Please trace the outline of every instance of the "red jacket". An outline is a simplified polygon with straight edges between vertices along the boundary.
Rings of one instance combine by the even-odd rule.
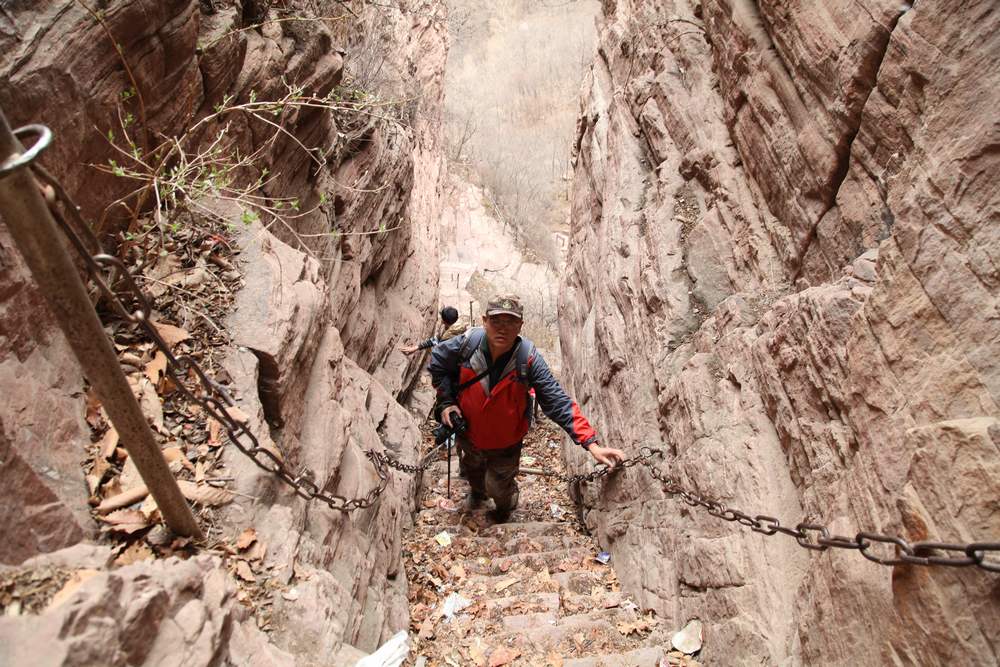
[[[577,444],[585,447],[597,439],[596,433],[573,400],[568,396],[530,340],[519,338],[518,350],[504,368],[496,385],[490,391],[488,374],[458,393],[458,388],[487,370],[487,344],[483,328],[474,328],[459,336],[435,346],[429,368],[440,405],[458,405],[468,424],[465,436],[477,449],[498,449],[513,446],[522,440],[529,428],[529,389],[533,388],[543,413],[562,427]]]

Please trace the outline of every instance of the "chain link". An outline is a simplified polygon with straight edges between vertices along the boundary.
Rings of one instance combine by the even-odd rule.
[[[308,470],[292,472],[284,462],[284,457],[272,447],[262,445],[245,423],[234,416],[235,401],[219,383],[215,382],[193,357],[175,355],[150,320],[153,307],[121,259],[102,252],[98,241],[80,214],[78,208],[56,179],[37,163],[31,167],[42,182],[52,187],[55,197],[49,206],[55,220],[77,252],[93,282],[116,314],[124,320],[138,326],[167,360],[166,372],[184,398],[199,406],[225,429],[229,441],[260,468],[282,480],[302,499],[321,501],[336,511],[347,512],[371,507],[385,490],[390,480],[388,467],[412,474],[424,470],[432,463],[428,460],[417,466],[404,464],[384,452],[366,449],[365,454],[375,469],[379,482],[363,496],[351,498],[329,492],[314,481],[314,474]],[[184,381],[193,375],[199,386],[192,391]],[[55,203],[59,201],[72,220],[70,224]],[[112,288],[117,285],[122,285],[121,295]]]
[[[229,440],[261,469],[278,477],[305,500],[317,500],[338,511],[344,512],[371,507],[389,485],[389,468],[411,474],[422,472],[432,465],[432,454],[448,442],[436,446],[418,465],[404,464],[387,453],[374,450],[364,451],[379,477],[379,483],[362,496],[351,498],[328,492],[314,481],[312,471],[290,472],[279,452],[260,443],[244,422],[235,418],[229,409],[235,407],[235,402],[222,386],[213,380],[191,356],[176,357],[149,319],[153,308],[122,261],[100,251],[100,246],[75,204],[58,182],[37,163],[30,168],[55,191],[55,200],[61,202],[73,221],[73,225],[68,223],[53,201],[49,204],[56,221],[77,251],[96,286],[121,318],[139,326],[167,360],[167,373],[184,397],[198,405],[225,428]],[[679,497],[686,504],[703,508],[712,516],[741,525],[766,536],[781,534],[792,537],[802,548],[823,552],[831,548],[859,551],[864,558],[876,563],[892,566],[906,564],[955,567],[975,566],[990,572],[1000,572],[1000,560],[985,560],[989,554],[1000,555],[1000,542],[960,544],[925,542],[910,543],[901,537],[870,532],[860,532],[853,538],[831,534],[823,524],[801,522],[793,528],[783,526],[776,517],[758,514],[753,516],[687,489],[652,463],[651,458],[664,456],[661,450],[643,446],[638,456],[625,459],[613,468],[601,464],[591,473],[570,475],[550,470],[541,473],[572,485],[593,482],[615,471],[643,465],[666,494]],[[183,380],[192,373],[197,379],[203,398],[188,388]],[[111,288],[118,282],[124,282],[127,303]],[[879,544],[893,546],[893,554],[880,555],[874,551]]]
[[[827,526],[812,522],[800,522],[793,528],[785,526],[775,517],[758,514],[752,516],[739,510],[727,508],[725,504],[702,496],[681,486],[678,480],[669,476],[650,462],[651,456],[638,457],[654,479],[660,482],[664,493],[679,498],[688,505],[702,507],[712,516],[742,525],[766,536],[780,534],[792,537],[802,548],[823,552],[831,548],[859,551],[863,557],[873,562],[890,566],[908,564],[931,566],[963,567],[974,566],[990,572],[1000,572],[1000,559],[986,560],[990,554],[1000,557],[1000,542],[988,543],[952,544],[926,541],[910,543],[902,537],[871,532],[860,532],[854,537],[831,535]],[[875,550],[879,544],[893,546],[892,554],[878,554]],[[651,450],[661,455],[660,450]]]
[[[644,445],[640,450],[639,456],[625,459],[612,468],[604,464],[598,464],[595,470],[589,473],[569,475],[556,471],[545,469],[538,470],[538,474],[554,478],[571,485],[593,482],[619,469],[632,467],[641,464],[649,466],[649,459],[656,455],[663,455],[660,451]]]

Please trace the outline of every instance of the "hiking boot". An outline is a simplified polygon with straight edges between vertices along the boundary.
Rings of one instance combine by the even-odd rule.
[[[488,512],[487,516],[497,524],[506,523],[510,518],[513,510],[509,509],[495,509]]]
[[[519,499],[519,491],[515,490],[510,499],[509,504],[503,507],[498,507],[489,513],[489,516],[497,523],[504,523],[508,521],[511,515],[518,505]]]
[[[486,500],[486,495],[474,491],[470,491],[465,500],[465,510],[470,511],[480,509]]]

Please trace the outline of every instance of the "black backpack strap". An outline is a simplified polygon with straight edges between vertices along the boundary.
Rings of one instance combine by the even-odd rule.
[[[475,327],[470,327],[463,335],[464,339],[459,351],[460,364],[469,361],[481,343],[484,332],[481,328]]]
[[[475,377],[459,385],[456,391],[456,397],[463,391],[491,373],[496,367],[498,360],[494,360],[486,369]],[[522,340],[518,340],[515,344],[517,348],[514,353],[518,356],[519,361]]]
[[[530,368],[534,360],[536,353],[536,349],[533,343],[522,339],[521,344],[517,351],[517,357],[516,368],[519,380],[526,383],[528,382]]]

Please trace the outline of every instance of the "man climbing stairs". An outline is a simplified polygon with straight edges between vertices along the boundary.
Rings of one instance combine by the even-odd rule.
[[[408,664],[429,667],[450,665],[492,667],[527,665],[565,667],[699,665],[693,658],[671,648],[671,637],[678,628],[667,627],[650,612],[645,613],[621,592],[614,569],[591,538],[580,531],[564,486],[545,476],[521,475],[521,504],[506,523],[495,524],[488,515],[489,506],[474,510],[465,509],[463,501],[469,487],[463,480],[451,478],[451,499],[446,497],[446,462],[440,461],[425,472],[420,515],[407,541],[404,556],[410,583],[411,629],[415,637]],[[557,439],[560,434],[551,424],[545,423],[528,437],[521,467],[561,468]]]

